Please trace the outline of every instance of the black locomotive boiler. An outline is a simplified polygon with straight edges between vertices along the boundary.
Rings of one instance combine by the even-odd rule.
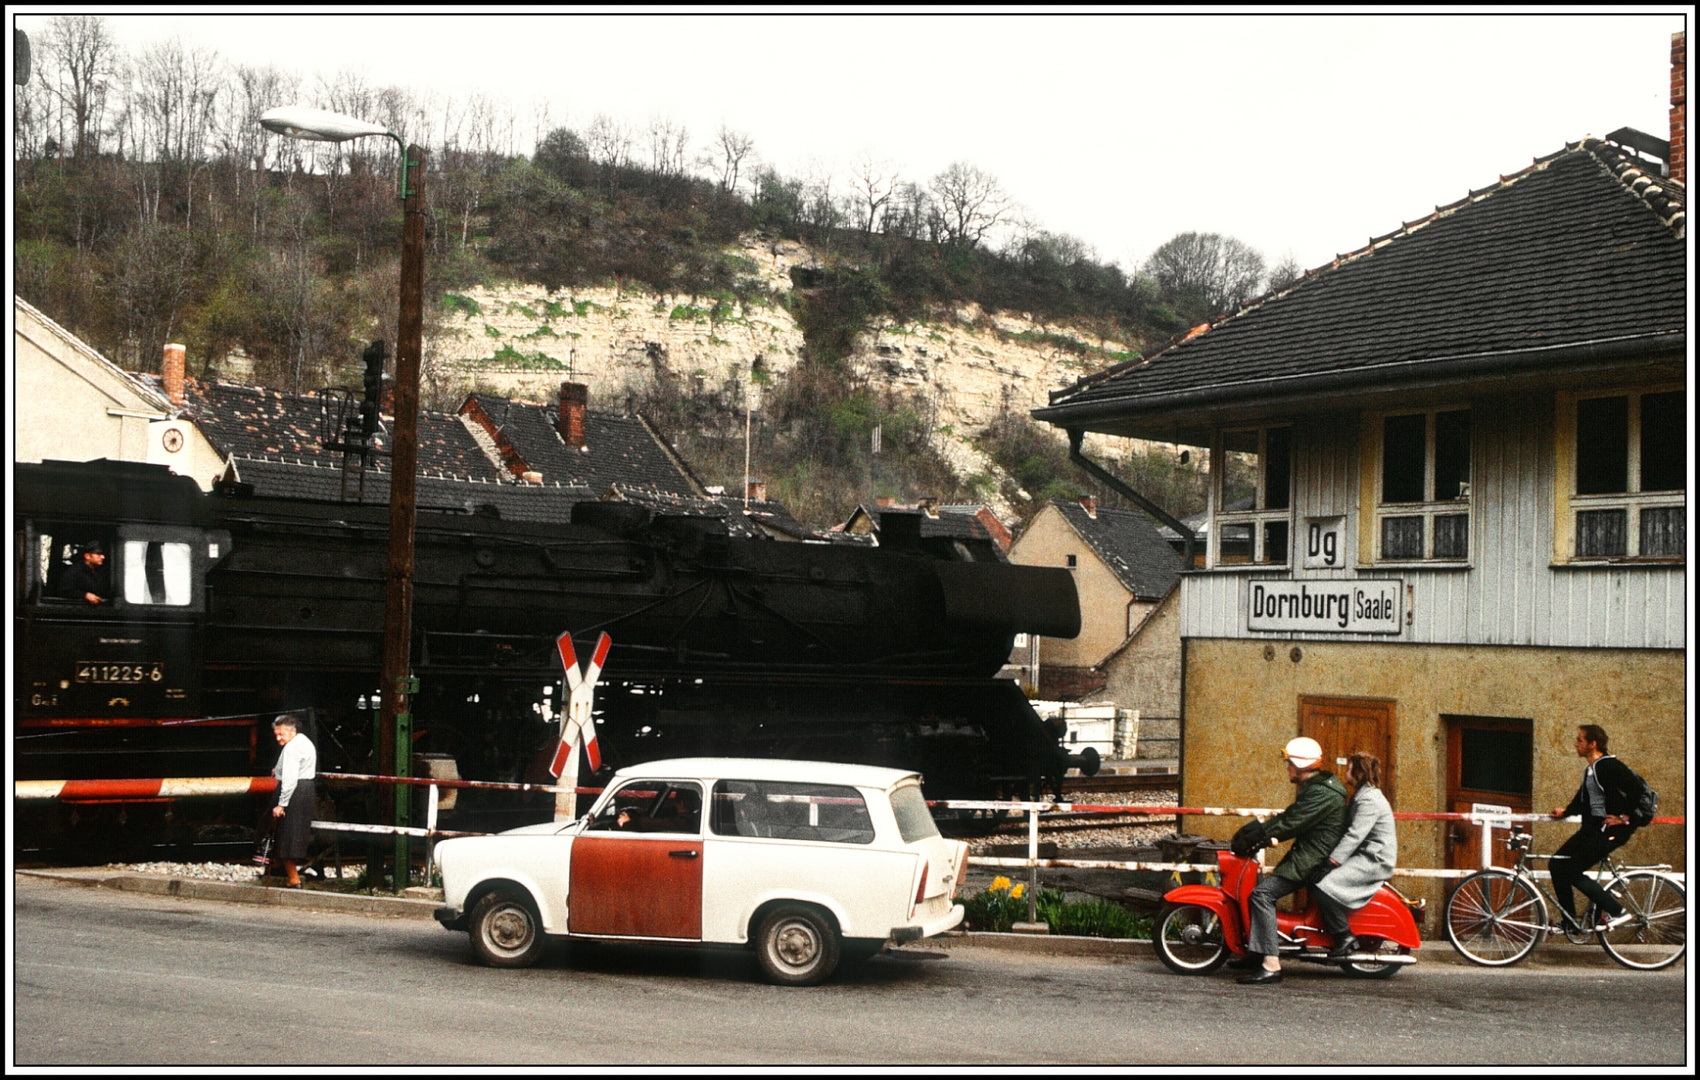
[[[919,768],[934,798],[1008,798],[1056,787],[1072,760],[1012,681],[995,678],[1018,632],[1070,637],[1079,632],[1078,601],[1069,571],[1008,565],[985,544],[921,536],[918,521],[885,514],[880,547],[731,537],[722,519],[661,513],[627,502],[578,502],[566,524],[505,520],[489,507],[458,512],[421,507],[416,525],[412,658],[421,689],[412,699],[415,759],[451,760],[462,779],[545,782],[565,700],[555,636],[570,630],[584,656],[602,630],[613,639],[593,712],[606,767],[697,754],[809,758]],[[208,494],[160,466],[99,461],[15,465],[14,743],[17,780],[263,775],[273,761],[269,720],[283,710],[304,715],[319,748],[321,771],[374,771],[388,515],[385,506],[261,497],[232,484]],[[68,843],[67,836],[179,840],[252,824],[251,809],[123,798],[19,805],[20,843]],[[548,816],[552,803],[479,791],[460,795],[462,827],[495,827]],[[61,595],[85,545],[107,551],[111,601],[97,605]]]

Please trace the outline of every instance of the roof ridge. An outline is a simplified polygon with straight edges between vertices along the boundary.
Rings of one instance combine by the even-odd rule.
[[[1613,144],[1588,136],[1576,144],[1593,157],[1630,193],[1645,203],[1680,240],[1685,234],[1685,209],[1682,202],[1672,198],[1667,189],[1674,188],[1685,197],[1684,186],[1666,177],[1650,177],[1640,166],[1617,150]]]

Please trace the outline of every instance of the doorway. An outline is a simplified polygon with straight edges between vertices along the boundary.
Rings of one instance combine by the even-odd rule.
[[[1447,810],[1457,813],[1469,813],[1473,802],[1509,806],[1514,813],[1529,813],[1532,805],[1532,720],[1520,718],[1442,715],[1447,728]],[[1446,831],[1446,866],[1452,869],[1475,869],[1481,867],[1480,827],[1449,821]],[[1510,866],[1515,860],[1509,851],[1498,845],[1491,855],[1493,865]]]
[[[1347,758],[1353,752],[1363,751],[1375,754],[1380,760],[1382,773],[1381,788],[1390,803],[1396,805],[1396,776],[1394,748],[1395,703],[1391,700],[1339,698],[1301,697],[1299,701],[1300,734],[1314,738],[1322,748],[1324,766],[1337,775],[1343,784],[1350,782],[1345,774]]]

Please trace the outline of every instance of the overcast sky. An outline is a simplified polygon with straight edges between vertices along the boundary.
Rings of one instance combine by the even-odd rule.
[[[919,181],[962,159],[994,174],[1039,226],[1085,239],[1105,259],[1133,269],[1164,240],[1186,229],[1236,235],[1276,261],[1289,253],[1308,269],[1582,138],[1629,126],[1667,138],[1670,34],[1685,27],[1681,8],[1665,7],[1537,14],[1208,14],[1022,13],[1004,9],[978,13],[574,12],[427,9],[366,15],[169,13],[107,16],[127,52],[176,34],[235,63],[286,66],[312,79],[349,68],[378,84],[451,94],[482,92],[511,101],[525,130],[535,102],[546,99],[556,119],[580,128],[600,111],[639,127],[656,113],[686,124],[699,149],[722,122],[753,135],[759,156],[788,174],[846,165],[865,149]],[[14,7],[16,25],[36,35],[53,12]]]

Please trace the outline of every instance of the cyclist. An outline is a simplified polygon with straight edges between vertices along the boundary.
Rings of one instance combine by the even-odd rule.
[[[1645,781],[1608,751],[1609,736],[1599,724],[1580,725],[1575,741],[1576,752],[1587,764],[1579,789],[1567,806],[1553,809],[1550,816],[1555,819],[1581,814],[1582,825],[1551,857],[1550,870],[1553,889],[1566,922],[1579,926],[1572,889],[1580,889],[1604,916],[1600,924],[1586,930],[1607,929],[1628,920],[1620,903],[1585,873],[1630,839],[1637,827],[1631,815],[1646,790]],[[1556,923],[1553,932],[1563,932],[1564,926]]]

